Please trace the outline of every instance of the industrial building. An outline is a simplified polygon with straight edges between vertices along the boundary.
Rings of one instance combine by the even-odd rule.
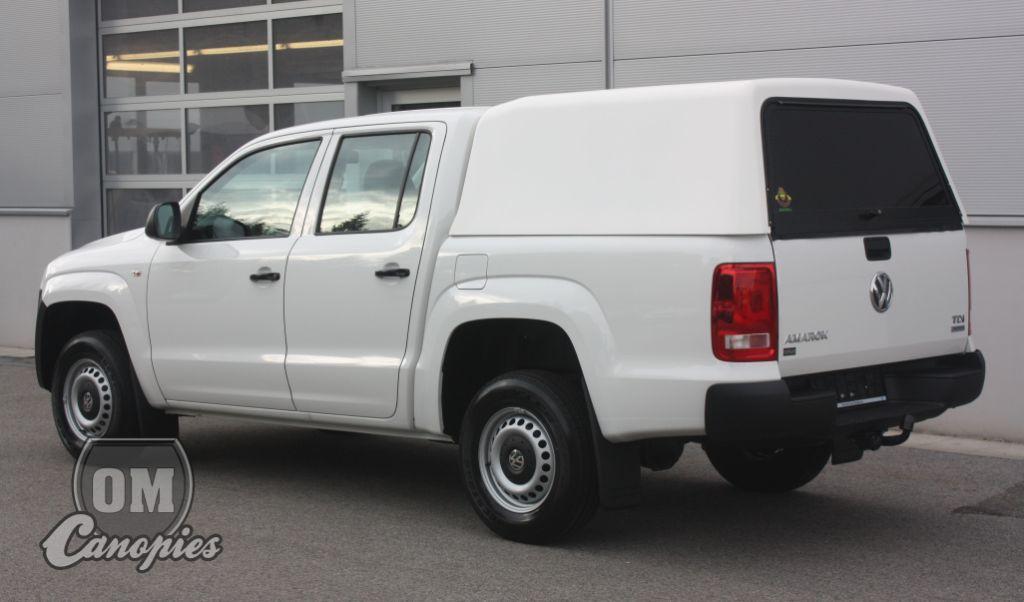
[[[31,347],[38,287],[43,268],[55,256],[103,236],[139,227],[153,204],[179,198],[211,168],[247,140],[278,128],[329,118],[428,107],[492,105],[526,95],[607,88],[779,76],[852,78],[910,87],[921,97],[970,219],[968,234],[972,260],[974,338],[989,360],[986,391],[978,402],[929,424],[932,431],[1024,441],[1024,372],[1018,368],[1024,322],[1016,297],[1024,292],[1024,3],[1013,0],[782,0],[429,0],[25,0],[0,6],[0,346]]]

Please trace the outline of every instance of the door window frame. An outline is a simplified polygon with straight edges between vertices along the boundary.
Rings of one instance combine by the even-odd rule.
[[[420,183],[420,189],[419,194],[421,198],[426,178],[426,171],[429,165],[434,140],[430,130],[421,128],[414,128],[383,132],[361,133],[340,136],[327,165],[326,183],[319,198],[319,208],[316,214],[313,226],[313,234],[317,236],[326,236],[364,234],[382,234],[404,230],[414,222],[419,211],[419,201],[412,219],[404,226],[383,230],[326,232],[320,231],[320,225],[326,205],[332,179],[343,144],[346,139],[409,134],[426,135],[430,137],[424,171],[424,178]],[[411,153],[407,163],[401,190],[396,209],[400,207],[406,191],[405,186],[409,175],[408,171],[415,155],[419,140],[418,136],[414,139]]]
[[[412,231],[429,213],[446,133],[446,126],[445,122],[417,121],[365,126],[355,126],[335,129],[324,156],[313,188],[308,200],[301,234],[315,236],[335,236],[340,235],[353,236],[392,235]],[[427,155],[425,171],[420,186],[420,191],[415,214],[406,226],[396,229],[365,232],[317,232],[320,218],[326,202],[326,197],[335,161],[345,138],[368,136],[373,135],[404,134],[423,133],[431,137]]]
[[[328,150],[332,145],[334,134],[328,130],[317,130],[272,138],[258,143],[243,146],[205,176],[186,196],[181,202],[182,226],[183,238],[175,243],[180,245],[189,244],[287,239],[300,235],[304,229],[304,222],[297,223],[300,218],[305,219],[307,206]],[[299,194],[288,235],[249,237],[251,236],[224,238],[192,239],[187,236],[194,224],[199,203],[204,192],[222,176],[240,162],[255,154],[274,148],[318,140],[319,145]]]

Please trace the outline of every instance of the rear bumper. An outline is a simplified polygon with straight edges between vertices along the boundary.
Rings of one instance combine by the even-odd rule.
[[[748,442],[832,439],[870,431],[877,431],[900,425],[908,415],[916,422],[935,417],[950,408],[966,404],[976,399],[982,391],[985,375],[985,361],[980,351],[872,367],[881,371],[887,396],[885,401],[841,409],[837,408],[838,395],[834,386],[830,388],[826,383],[835,382],[832,374],[809,375],[764,382],[712,385],[707,391],[705,409],[706,434],[708,439],[718,441]]]

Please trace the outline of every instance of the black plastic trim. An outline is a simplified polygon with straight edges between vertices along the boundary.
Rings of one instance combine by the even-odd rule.
[[[46,306],[41,299],[41,289],[38,298],[37,313],[35,327],[35,351],[34,353],[37,381],[40,387],[49,390],[51,385],[46,377],[46,370],[44,364],[44,320],[46,312]]]
[[[707,389],[705,410],[706,435],[709,440],[743,442],[793,440],[824,440],[838,436],[899,425],[905,416],[912,416],[915,422],[935,417],[948,409],[970,403],[981,394],[985,377],[985,362],[981,351],[964,353],[871,367],[881,370],[886,385],[887,401],[838,410],[835,391],[810,389],[806,385],[812,375],[763,382],[716,384]]]

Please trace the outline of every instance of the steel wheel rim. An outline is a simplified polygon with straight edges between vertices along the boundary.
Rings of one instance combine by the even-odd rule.
[[[508,511],[519,514],[529,513],[540,507],[549,494],[556,474],[555,450],[547,426],[532,413],[522,408],[514,407],[500,410],[491,416],[483,428],[478,449],[479,470],[486,489],[492,500]]]
[[[91,359],[80,359],[73,364],[66,374],[62,391],[62,403],[67,423],[76,438],[83,441],[89,438],[98,438],[104,436],[109,428],[114,400],[114,392],[112,382],[99,363]]]

